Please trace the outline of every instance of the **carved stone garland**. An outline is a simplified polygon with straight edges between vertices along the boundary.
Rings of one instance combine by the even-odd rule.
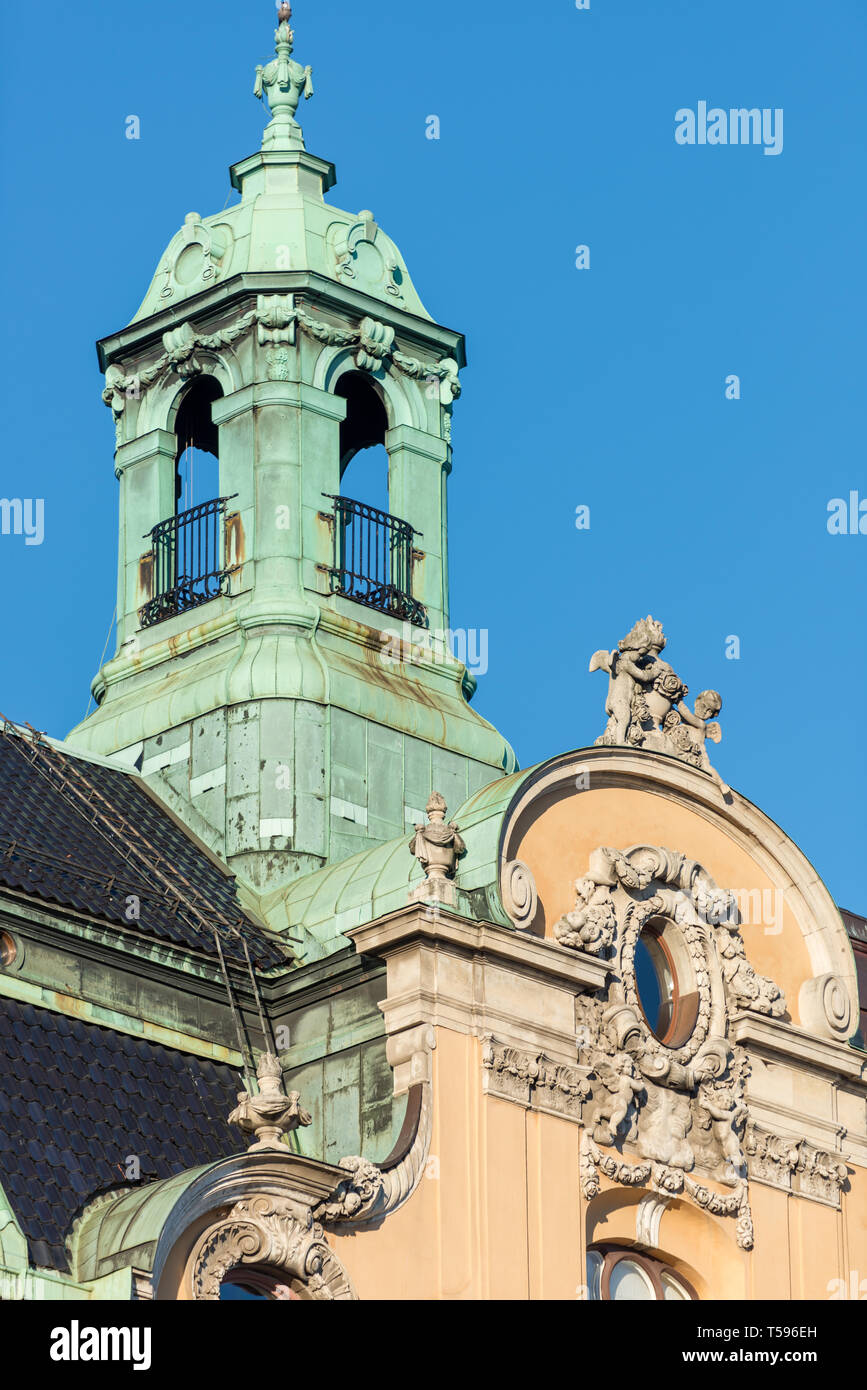
[[[364,318],[357,329],[345,329],[312,318],[290,295],[257,296],[257,308],[247,312],[232,325],[210,334],[203,334],[188,321],[162,335],[164,352],[152,365],[138,374],[127,374],[120,365],[110,365],[106,372],[102,399],[112,410],[119,439],[126,399],[137,399],[168,370],[173,370],[184,380],[203,372],[203,366],[195,355],[197,348],[212,351],[231,345],[256,325],[258,344],[272,348],[266,356],[269,380],[288,380],[289,362],[286,344],[295,344],[297,328],[323,345],[357,347],[356,366],[372,373],[391,364],[411,378],[439,383],[442,391],[442,403],[448,408],[461,394],[457,362],[448,357],[437,363],[425,363],[407,356],[394,348],[394,329],[369,317]]]

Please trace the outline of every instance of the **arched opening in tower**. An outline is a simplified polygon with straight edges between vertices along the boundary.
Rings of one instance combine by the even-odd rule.
[[[388,513],[389,507],[388,470],[390,461],[384,444],[389,421],[382,398],[367,376],[359,371],[342,375],[336,385],[334,393],[347,401],[347,415],[340,427],[340,494]]]
[[[176,509],[180,513],[220,495],[218,428],[212,421],[211,409],[213,402],[223,396],[222,387],[213,376],[201,376],[196,379],[183,397],[178,411],[175,430],[177,443],[176,466]]]

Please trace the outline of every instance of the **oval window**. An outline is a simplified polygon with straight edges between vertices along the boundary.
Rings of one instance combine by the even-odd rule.
[[[680,932],[671,922],[651,921],[642,930],[636,944],[634,961],[636,986],[640,1004],[648,1025],[656,1038],[666,1046],[680,1047],[691,1035],[697,1019],[699,998],[690,957]]]

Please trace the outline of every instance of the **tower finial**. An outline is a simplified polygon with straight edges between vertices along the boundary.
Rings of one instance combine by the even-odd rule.
[[[265,66],[257,65],[254,95],[260,99],[266,96],[272,118],[264,131],[262,149],[304,149],[304,142],[301,127],[295,118],[301,95],[308,99],[313,95],[312,70],[310,66],[303,67],[292,59],[294,33],[290,26],[292,8],[288,0],[282,0],[278,5],[278,25],[275,35],[276,57]]]

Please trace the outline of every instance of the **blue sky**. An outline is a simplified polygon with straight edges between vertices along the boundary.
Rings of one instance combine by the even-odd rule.
[[[865,535],[828,535],[829,499],[867,493],[864,459],[864,254],[867,9],[861,1],[592,0],[589,12],[568,1],[471,0],[463,7],[297,0],[295,57],[313,65],[317,96],[302,111],[308,149],[337,163],[336,206],[370,209],[401,247],[422,298],[435,318],[467,333],[469,363],[455,417],[450,509],[453,626],[488,630],[489,665],[475,703],[511,740],[523,765],[592,741],[603,730],[604,677],[586,672],[591,653],[614,644],[649,611],[666,626],[668,658],[692,691],[715,686],[723,695],[719,771],[797,840],[843,905],[867,913],[859,866],[864,834]],[[0,709],[61,736],[82,717],[114,608],[117,500],[110,415],[102,404],[93,340],[125,325],[138,306],[165,245],[188,211],[217,212],[229,194],[227,165],[259,147],[263,110],[252,96],[253,68],[272,54],[273,5],[214,0],[207,8],[160,0],[129,8],[83,0],[60,21],[36,6],[6,7],[2,106],[5,200],[3,372],[7,395],[0,496],[45,499],[43,545],[0,535],[3,630]],[[678,146],[674,112],[698,105],[784,109],[784,149],[774,158],[757,147]],[[127,115],[141,118],[141,140],[124,138]],[[741,399],[725,399],[725,378],[740,376]],[[425,139],[428,115],[440,116],[441,140]],[[590,246],[590,269],[576,270],[576,245]],[[590,530],[575,529],[577,506],[590,506]],[[740,660],[726,660],[726,638],[740,637]]]

